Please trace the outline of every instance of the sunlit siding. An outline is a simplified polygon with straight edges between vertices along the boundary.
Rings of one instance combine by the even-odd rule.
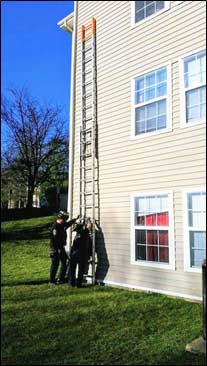
[[[205,186],[205,125],[201,124],[183,129],[180,125],[180,87],[178,59],[184,55],[205,47],[205,1],[171,1],[170,9],[156,17],[134,27],[131,24],[131,1],[79,1],[78,27],[80,32],[80,25],[89,23],[93,16],[97,21],[97,62],[98,84],[98,126],[99,130],[100,198],[101,227],[104,234],[106,250],[110,266],[105,280],[133,286],[149,288],[194,296],[201,296],[201,274],[184,272],[184,244],[183,221],[182,188]],[[141,267],[131,264],[131,216],[130,199],[133,192],[154,192],[173,190],[174,194],[175,254],[176,271],[147,267]],[[137,75],[144,73],[171,62],[172,74],[172,131],[152,136],[146,136],[139,139],[131,139],[131,79]],[[78,40],[77,61],[76,113],[74,175],[74,214],[78,213],[79,197],[79,130],[81,114],[81,47],[80,36]]]

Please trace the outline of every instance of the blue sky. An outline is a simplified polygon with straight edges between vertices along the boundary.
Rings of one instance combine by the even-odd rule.
[[[46,101],[63,106],[63,116],[68,122],[69,111],[71,52],[72,36],[62,30],[57,26],[57,22],[73,11],[73,1],[1,1],[2,38],[2,57],[1,61],[2,65],[2,82],[1,86],[3,94],[7,95],[9,87],[18,87],[27,86],[31,95],[41,101]],[[4,144],[4,133],[2,139]]]

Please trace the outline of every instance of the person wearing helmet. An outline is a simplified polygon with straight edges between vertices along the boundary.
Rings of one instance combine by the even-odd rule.
[[[67,255],[65,249],[66,242],[67,238],[67,234],[66,230],[70,227],[75,223],[79,216],[67,222],[69,215],[64,211],[60,211],[57,217],[55,222],[52,227],[50,235],[50,256],[51,260],[50,273],[50,277],[49,284],[59,284],[64,283],[67,266]],[[58,280],[56,280],[56,276],[60,262],[61,262],[61,266]]]
[[[82,287],[83,277],[84,273],[88,274],[87,273],[88,267],[87,269],[89,259],[92,255],[92,239],[91,241],[92,224],[89,218],[76,223],[74,230],[76,233],[70,253],[70,272],[69,283],[72,287],[76,286],[78,287]],[[78,265],[78,276],[76,281],[76,269]]]

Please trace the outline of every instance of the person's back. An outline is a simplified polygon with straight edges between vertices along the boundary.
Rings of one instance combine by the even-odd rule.
[[[50,235],[50,256],[51,260],[50,275],[50,284],[57,283],[55,278],[58,268],[60,260],[61,262],[61,266],[59,278],[58,283],[64,283],[67,266],[67,255],[65,249],[67,234],[66,232],[67,228],[74,224],[77,218],[67,221],[68,217],[67,213],[60,211],[55,222],[52,227]]]

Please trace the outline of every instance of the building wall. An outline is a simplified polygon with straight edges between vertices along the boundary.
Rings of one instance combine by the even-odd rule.
[[[171,6],[169,10],[158,16],[134,27],[131,26],[131,1],[79,1],[78,31],[82,24],[88,24],[93,16],[97,21],[97,52],[98,98],[99,158],[100,172],[99,182],[100,188],[100,222],[104,237],[105,245],[109,266],[105,280],[111,282],[134,287],[139,287],[197,297],[201,297],[201,274],[184,272],[184,229],[182,199],[182,188],[205,186],[205,125],[201,124],[186,128],[180,128],[180,100],[179,57],[205,47],[205,1],[171,1]],[[150,267],[139,266],[131,264],[131,193],[136,192],[168,191],[173,189],[174,207],[175,270],[168,270]],[[153,136],[146,136],[140,139],[131,139],[131,79],[137,75],[144,73],[171,62],[172,74],[172,131]],[[79,36],[78,40],[77,61],[76,113],[74,176],[74,214],[78,213],[79,195],[79,130],[81,114],[81,45]]]

